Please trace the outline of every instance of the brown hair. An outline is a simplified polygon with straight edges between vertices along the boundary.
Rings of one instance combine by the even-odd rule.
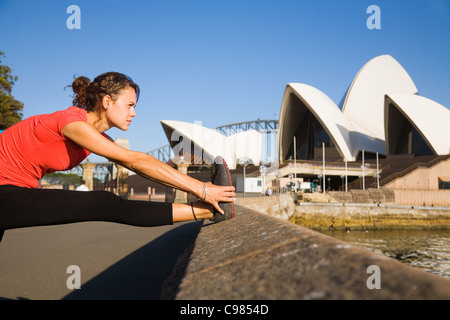
[[[96,111],[100,112],[102,101],[104,96],[108,95],[115,101],[121,90],[131,87],[135,90],[136,98],[139,99],[140,90],[138,85],[134,83],[132,79],[126,75],[116,72],[107,72],[98,76],[91,82],[88,77],[81,76],[75,78],[71,86],[74,93],[73,105],[89,111]]]

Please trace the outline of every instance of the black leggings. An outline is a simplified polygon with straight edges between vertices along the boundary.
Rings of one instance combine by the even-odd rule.
[[[127,200],[106,191],[91,191],[87,192],[51,189],[36,189],[5,185],[0,185],[0,233],[4,230],[17,228],[39,226],[63,224],[90,221],[99,221],[114,222],[136,226],[148,227],[173,224],[172,211],[172,203]]]

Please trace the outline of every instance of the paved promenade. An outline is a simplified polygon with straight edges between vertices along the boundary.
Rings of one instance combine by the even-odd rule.
[[[162,299],[190,300],[241,299],[245,300],[350,299],[450,299],[450,281],[334,239],[297,225],[236,205],[236,218],[219,224],[192,222],[152,228],[142,228],[110,223],[92,222],[45,227],[27,228],[7,231],[0,245],[0,299],[54,300],[69,299],[137,299],[154,300]],[[81,289],[68,289],[67,280],[73,276],[66,270],[73,265],[79,266],[81,278]],[[367,270],[374,266],[378,268],[371,283],[367,282],[371,277]],[[380,288],[369,287],[374,284],[380,284]]]
[[[103,222],[88,222],[55,226],[7,230],[0,245],[0,299],[58,300],[63,299],[160,299],[160,293],[163,282],[171,273],[178,257],[195,239],[202,223],[184,223],[152,228],[143,228]],[[81,289],[68,289],[66,280],[73,275],[67,272],[67,268],[72,265],[79,265],[81,278]]]

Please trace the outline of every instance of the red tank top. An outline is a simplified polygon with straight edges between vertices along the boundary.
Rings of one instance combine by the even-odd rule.
[[[87,114],[85,110],[77,107],[69,107],[68,109],[50,114],[39,115],[30,117],[12,126],[4,131],[0,135],[0,185],[12,185],[31,188],[38,188],[39,180],[47,174],[56,171],[62,171],[71,169],[83,161],[89,154],[91,153],[63,136],[62,131],[63,127],[71,122],[82,121],[87,121]]]

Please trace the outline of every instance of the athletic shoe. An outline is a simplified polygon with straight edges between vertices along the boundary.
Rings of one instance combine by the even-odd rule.
[[[231,176],[227,165],[225,160],[221,157],[216,157],[214,160],[214,170],[212,179],[211,183],[215,185],[226,186],[231,186],[232,184],[231,180]],[[216,223],[233,218],[234,218],[234,209],[233,202],[219,202],[219,207],[225,212],[222,214],[216,210],[214,210],[214,216],[209,220],[216,222]]]

